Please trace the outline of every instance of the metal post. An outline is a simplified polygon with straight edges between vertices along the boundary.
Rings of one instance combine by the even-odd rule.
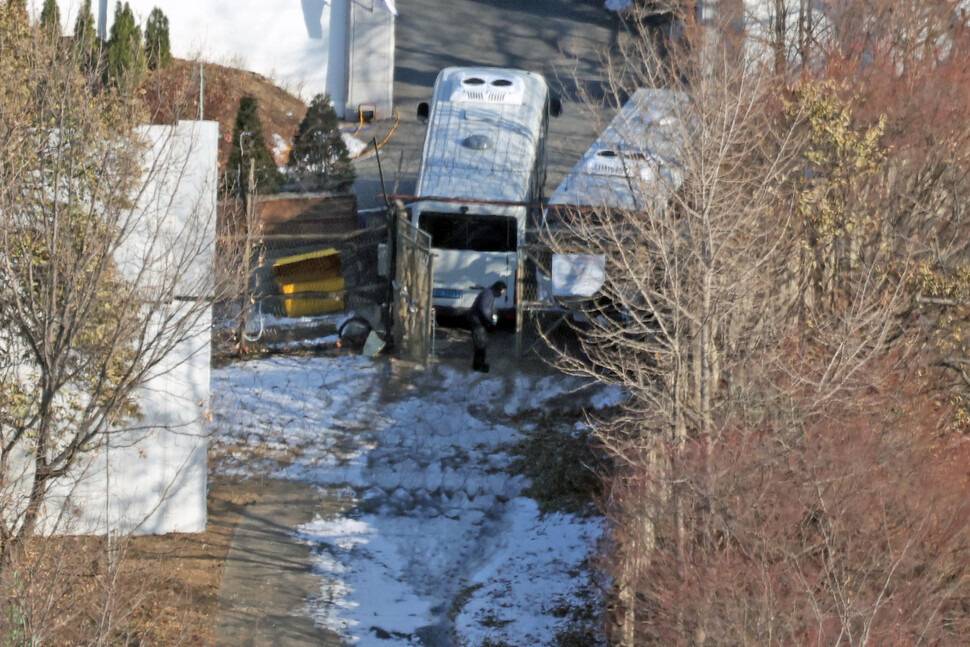
[[[525,250],[521,246],[516,254],[517,258],[515,302],[516,315],[515,334],[515,354],[518,359],[522,355],[524,319],[524,302]]]
[[[400,215],[404,208],[397,200],[393,205],[389,205],[387,209],[388,251],[388,266],[389,264],[387,299],[384,311],[386,333],[389,341],[393,344],[394,336],[396,297],[395,285],[400,279],[398,272],[398,230]]]
[[[435,349],[435,314],[433,306],[433,256],[429,247],[427,257],[426,294],[426,299],[425,303],[427,315],[427,319],[428,351],[426,355],[426,365]]]
[[[375,151],[375,156],[378,168],[381,187],[385,205],[389,206],[390,204],[386,189],[379,147],[376,137],[375,136],[372,140]]]
[[[255,159],[251,159],[248,175],[248,183],[247,190],[244,196],[244,214],[246,230],[243,253],[243,266],[242,270],[245,274],[243,285],[244,294],[241,300],[240,326],[238,340],[240,354],[248,353],[246,329],[248,326],[250,307],[255,304],[255,291],[253,283],[252,250],[256,220],[255,189]]]

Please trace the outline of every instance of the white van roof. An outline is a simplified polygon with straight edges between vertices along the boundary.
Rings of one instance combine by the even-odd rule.
[[[660,89],[640,89],[635,92],[550,197],[549,204],[638,210],[648,201],[666,202],[667,198],[683,181],[679,161],[679,143],[685,135],[680,116],[687,97],[684,93]]]
[[[418,196],[523,202],[529,198],[530,180],[536,161],[548,91],[547,84],[541,75],[520,70],[480,67],[442,69],[436,82],[421,168],[416,190]]]

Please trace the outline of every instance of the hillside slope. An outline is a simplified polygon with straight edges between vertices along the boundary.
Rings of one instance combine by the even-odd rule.
[[[263,130],[267,145],[277,158],[277,163],[282,164],[286,162],[289,146],[307,108],[301,99],[274,84],[271,80],[251,72],[205,62],[204,67],[205,88],[204,119],[218,121],[220,125],[220,145],[219,154],[220,168],[224,167],[231,150],[234,121],[241,97],[251,95],[258,99]],[[197,119],[199,111],[199,64],[189,61],[176,59],[170,67],[153,73],[147,78],[142,90],[152,123],[172,123],[178,119]]]

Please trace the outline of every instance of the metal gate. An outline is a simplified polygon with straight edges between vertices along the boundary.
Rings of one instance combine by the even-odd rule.
[[[395,272],[393,285],[395,301],[393,309],[394,323],[394,343],[403,356],[414,361],[426,363],[432,351],[432,331],[434,314],[432,305],[433,261],[430,236],[411,224],[402,205],[392,206],[396,239],[394,263]]]

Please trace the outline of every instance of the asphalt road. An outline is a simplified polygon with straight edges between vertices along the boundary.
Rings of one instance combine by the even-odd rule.
[[[604,8],[600,0],[398,0],[399,15],[396,34],[395,100],[402,122],[381,153],[388,192],[413,193],[425,130],[414,114],[418,103],[429,100],[436,75],[443,67],[482,65],[519,68],[544,73],[551,87],[563,97],[564,115],[551,121],[548,148],[549,167],[546,195],[552,191],[595,138],[602,126],[612,115],[609,109],[592,108],[578,99],[580,87],[597,97],[601,94],[603,55],[615,46],[620,27],[615,15]],[[372,157],[357,163],[358,177],[355,187],[361,209],[382,205],[376,160]]]
[[[246,507],[232,538],[219,595],[219,617],[217,623],[217,645],[228,647],[262,647],[266,646],[307,647],[339,647],[344,644],[340,637],[317,625],[307,612],[308,601],[320,595],[320,577],[313,573],[309,546],[294,536],[294,530],[315,517],[337,514],[347,505],[345,501],[318,488],[296,482],[267,480],[261,483],[262,494],[259,502]]]

